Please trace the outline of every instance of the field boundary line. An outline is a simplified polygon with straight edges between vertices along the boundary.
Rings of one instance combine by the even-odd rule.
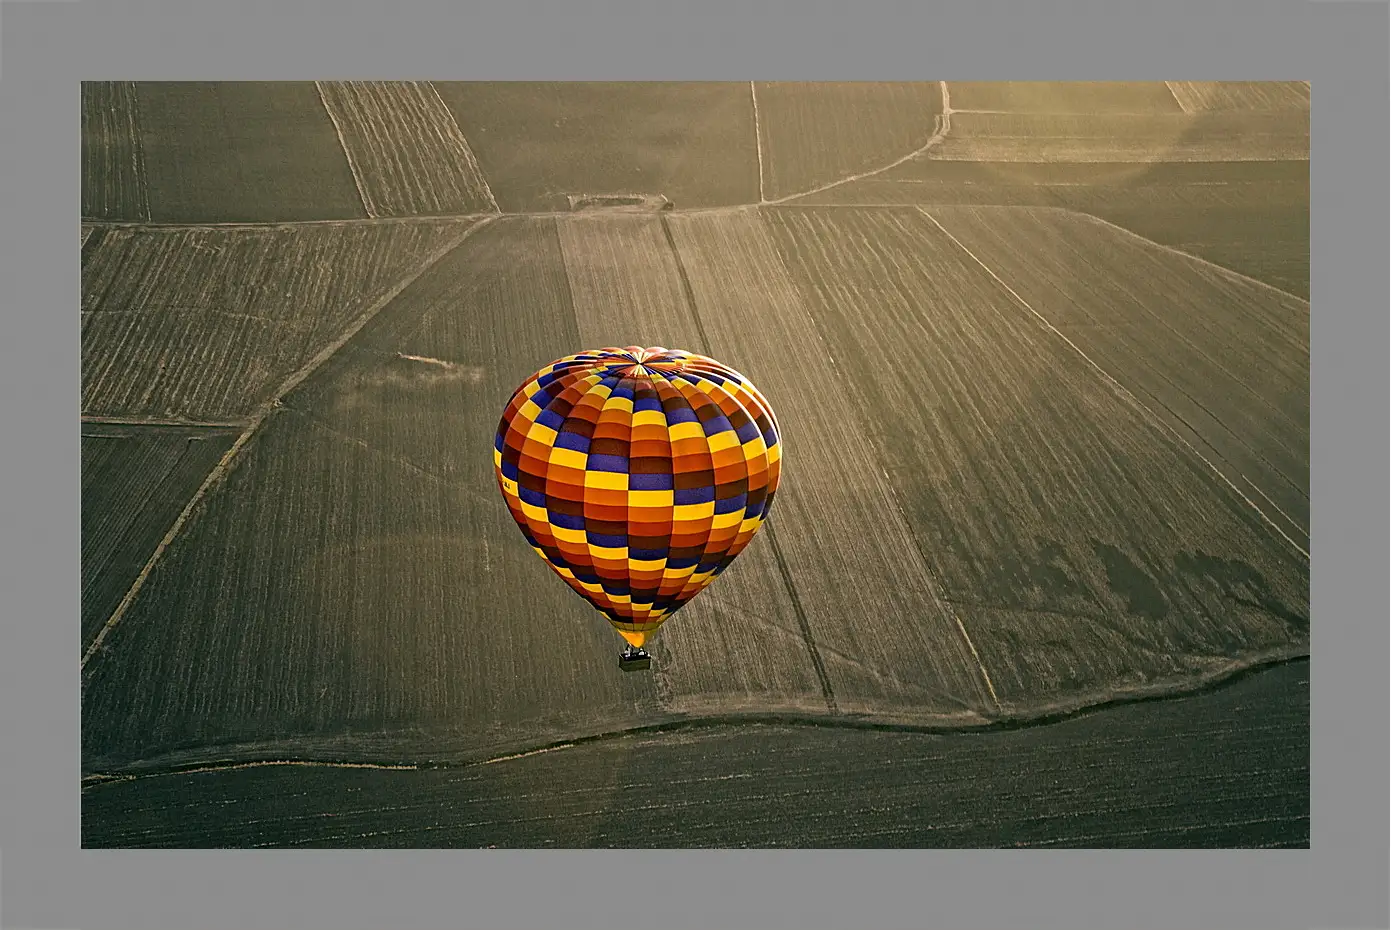
[[[766,203],[764,172],[764,162],[761,137],[761,124],[756,91],[756,84],[752,79],[749,83],[753,110],[757,157],[759,176],[759,204]]]
[[[328,103],[323,90],[323,82],[315,80],[316,91],[326,112],[332,123],[354,180],[361,201],[369,219],[374,219],[378,218],[370,202],[364,187],[359,168],[350,149],[345,140],[340,123]]]
[[[132,154],[132,166],[136,176],[137,192],[140,213],[146,221],[152,220],[152,211],[148,173],[143,144],[138,86],[138,82],[130,82],[131,108],[131,120],[134,130],[134,150]]]
[[[489,202],[493,206],[493,213],[501,213],[500,208],[481,168],[462,128],[459,124],[457,118],[444,101],[433,81],[425,81],[424,83],[429,89],[456,129],[467,162],[483,186]]]
[[[898,166],[925,153],[945,140],[950,130],[950,119],[953,112],[950,103],[950,95],[946,81],[939,81],[943,106],[942,113],[935,119],[934,132],[924,145],[881,167],[843,178],[808,190],[765,202],[771,204],[782,204],[797,198],[814,195],[842,185],[874,176]]]
[[[934,719],[916,722],[891,714],[830,714],[801,711],[779,711],[685,715],[665,713],[647,721],[536,744],[521,743],[441,752],[411,748],[401,751],[422,754],[417,762],[360,762],[289,758],[283,744],[246,744],[242,750],[248,756],[187,761],[187,751],[122,762],[108,772],[92,771],[81,776],[81,791],[138,779],[228,770],[297,765],[312,767],[414,771],[463,770],[560,749],[569,749],[633,736],[755,726],[871,731],[938,735],[995,733],[1052,726],[1137,704],[1190,700],[1221,691],[1253,676],[1287,666],[1310,663],[1310,652],[1306,647],[1268,650],[1187,676],[1181,685],[1170,678],[1155,685],[1085,694],[1075,700],[1041,705],[1034,711],[1004,713],[991,719],[977,714],[937,714]],[[248,757],[259,749],[266,753],[260,758]]]
[[[1292,539],[1266,512],[1180,433],[1089,356],[1075,343],[1035,309],[992,269],[926,210],[920,207],[919,212],[930,221],[959,248],[963,251],[983,269],[1018,302],[1100,374],[1104,381],[1127,397],[1157,425],[1176,439],[1200,460],[1259,515],[1263,521],[1308,561],[1310,553]]]
[[[1276,286],[1244,274],[1183,250],[1157,242],[1126,228],[1105,220],[1093,214],[1064,207],[1045,207],[1044,209],[1054,209],[1084,217],[1094,222],[1111,228],[1154,248],[1174,254],[1204,265],[1243,283],[1253,285],[1299,302],[1309,309],[1310,299],[1304,298]]]
[[[394,285],[383,292],[347,327],[337,340],[325,347],[285,380],[273,395],[256,410],[236,440],[205,478],[150,556],[116,609],[99,631],[84,653],[81,662],[82,671],[101,649],[106,638],[127,612],[161,557],[178,535],[199,505],[228,469],[239,452],[250,440],[262,424],[279,406],[282,398],[331,358],[383,309],[411,284],[477,231],[493,222],[494,216],[481,219],[430,253]]]
[[[290,227],[338,227],[343,226],[397,224],[440,225],[495,216],[490,212],[461,214],[430,214],[298,220],[184,222],[130,221],[83,217],[80,222],[85,226],[117,229],[168,230],[275,229]],[[506,215],[526,216],[551,214],[536,214],[519,213]]]
[[[208,421],[167,418],[133,417],[94,415],[82,414],[81,419],[82,424],[101,425],[193,428],[222,429],[245,428],[249,421],[245,419],[240,419],[221,421]]]
[[[1180,111],[1186,114],[1194,112],[1189,110],[1175,90],[1172,82],[1166,80],[1164,83],[1171,96],[1179,107]]]

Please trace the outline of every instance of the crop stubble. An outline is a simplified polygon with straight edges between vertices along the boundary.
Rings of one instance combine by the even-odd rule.
[[[1160,115],[1120,114],[1088,115],[1068,114],[953,112],[948,138],[925,154],[927,159],[990,162],[1101,162],[1114,163],[1305,160],[1309,159],[1309,126],[1307,113],[1228,112]]]
[[[933,135],[943,105],[939,82],[756,82],[767,198],[772,199],[788,196],[867,170],[878,168],[924,145]]]
[[[938,594],[930,566],[921,561],[875,451],[863,433],[855,400],[847,394],[847,380],[859,377],[856,360],[827,350],[757,213],[745,212],[731,216],[676,216],[669,220],[716,358],[742,357],[738,365],[776,405],[787,443],[786,482],[776,501],[775,527],[790,578],[823,661],[838,709],[848,712],[944,717],[994,712],[990,689],[962,631]]]
[[[235,434],[228,430],[167,428],[83,426],[81,474],[82,522],[81,532],[82,596],[81,630],[84,649],[120,601],[131,582],[192,493],[231,444]]]
[[[1209,469],[1103,381],[1064,342],[1045,329],[991,277],[917,211],[776,209],[766,211],[783,256],[833,356],[858,362],[846,389],[859,398],[919,547],[963,620],[1005,706],[1021,710],[1179,682],[1260,654],[1307,648],[1308,565]]]
[[[498,209],[471,149],[454,117],[429,81],[354,81],[318,83],[323,103],[338,132],[368,215],[374,217],[492,213]]]
[[[951,81],[949,89],[954,112],[989,111],[1020,113],[1085,114],[1159,114],[1180,112],[1180,107],[1163,81],[1085,81],[1077,82],[1055,81],[1027,81],[965,82]]]
[[[787,591],[782,584],[768,531],[783,521],[781,491],[769,523],[725,573],[686,606],[658,634],[651,647],[665,706],[679,712],[782,709],[825,711],[825,701]],[[676,259],[658,218],[641,216],[565,217],[559,221],[560,238],[582,347],[591,348],[636,344],[710,353],[699,324],[687,304]],[[749,354],[741,352],[714,357],[742,371]],[[781,421],[783,404],[774,400]]]
[[[312,81],[258,81],[176,82],[156,81],[136,84],[148,180],[151,218],[161,223],[262,222],[363,218],[363,206],[338,137]]]
[[[84,250],[82,285],[83,412],[90,415],[213,420],[243,417],[262,403],[282,380],[336,337],[346,323],[408,267],[461,228],[460,223],[432,223],[229,229],[192,228],[108,229]]]
[[[272,766],[91,784],[82,791],[83,847],[511,847],[758,847],[975,848],[1015,846],[1209,848],[1310,845],[1309,664],[1300,662],[1260,672],[1210,693],[1112,708],[1043,727],[979,734],[888,733],[820,728],[730,727],[625,736],[488,765],[417,771]]]
[[[1097,163],[982,163],[917,159],[886,172],[796,200],[799,205],[840,204],[990,205],[1060,207],[1094,215],[1154,241],[1193,254],[1306,299],[1309,293],[1309,161]]]
[[[567,194],[664,194],[680,208],[748,203],[758,201],[758,170],[754,123],[748,82],[474,82],[438,81],[433,84],[467,136],[501,208],[508,211],[565,210]]]
[[[294,755],[361,753],[374,748],[410,755],[467,751],[626,725],[653,702],[651,680],[617,670],[615,636],[530,550],[492,487],[491,440],[502,402],[524,376],[546,361],[573,351],[577,337],[551,222],[514,218],[481,231],[404,291],[317,373],[290,394],[161,562],[90,675],[84,699],[84,761],[98,768],[216,743],[235,755],[237,743],[293,745]]]
[[[1310,107],[1310,85],[1300,81],[1228,81],[1212,82],[1190,81],[1166,81],[1173,96],[1185,112],[1220,111],[1272,111],[1281,110],[1308,111]]]
[[[1307,551],[1309,540],[1309,308],[1306,303],[1152,245],[1083,215],[1051,210],[931,208],[928,214],[1014,287],[1018,294],[1113,376],[1146,399],[1147,406],[1178,419],[1170,423],[1184,432],[1190,429],[1225,463],[1224,472]]]
[[[138,221],[150,219],[150,205],[138,102],[134,82],[100,81],[83,81],[81,87],[82,117],[82,217],[97,219]]]
[[[1251,539],[1261,534],[1201,468],[1173,454],[1135,415],[1019,323],[998,289],[933,238],[925,218],[852,216],[850,231],[837,219],[799,210],[774,223],[780,258],[752,215],[671,218],[679,266],[656,217],[577,217],[560,220],[502,219],[421,278],[288,399],[165,558],[89,676],[84,701],[84,758],[90,769],[171,752],[206,757],[205,744],[281,744],[303,756],[373,745],[392,753],[468,753],[714,708],[814,708],[818,684],[766,536],[656,638],[657,675],[618,676],[612,633],[530,553],[493,491],[488,448],[500,401],[537,366],[591,342],[694,342],[702,336],[683,301],[682,267],[713,345],[705,348],[744,371],[774,397],[789,438],[789,484],[772,519],[841,709],[920,717],[988,706],[923,572],[901,579],[903,548],[883,534],[902,533],[871,455],[849,466],[819,439],[850,427],[881,443],[905,518],[962,616],[1008,710],[1208,670],[1239,652],[1289,644],[1289,630],[1260,605],[1242,607],[1232,599],[1279,595],[1307,615],[1279,560]],[[901,389],[903,362],[839,379],[830,359],[898,358],[909,352],[916,404],[891,397],[892,423],[845,409],[858,391]],[[855,545],[885,550],[850,566],[824,557],[826,512]],[[969,409],[935,417],[923,399],[985,410],[1006,455]],[[1014,519],[1042,534],[1069,530],[1061,541],[1016,538]],[[924,338],[921,307],[952,309],[929,319],[937,341]],[[1270,579],[1242,592],[1238,573]],[[825,385],[820,406],[799,392]]]

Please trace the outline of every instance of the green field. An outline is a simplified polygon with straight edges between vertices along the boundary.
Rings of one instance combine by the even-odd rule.
[[[1308,101],[1295,86],[764,84],[84,85],[83,366],[83,617],[83,708],[84,845],[1308,845],[1306,664],[1289,665],[1204,696],[1100,711],[1060,724],[1053,717],[1124,698],[1175,696],[1309,651]],[[587,347],[658,344],[713,355],[749,376],[776,407],[787,453],[773,518],[738,561],[655,638],[651,672],[627,676],[616,667],[619,638],[530,551],[494,486],[492,434],[509,393],[541,365]],[[693,764],[688,801],[650,800],[644,833],[621,818],[616,785],[649,785]],[[675,209],[570,207],[568,194],[666,196]],[[400,765],[396,770],[220,766],[285,760]],[[1267,712],[1272,722],[1214,754],[1203,733],[1236,733]],[[482,764],[575,740],[574,748]],[[121,777],[212,765],[218,772]],[[556,778],[576,791],[536,800]],[[313,799],[319,787],[361,800]],[[1001,791],[1015,813],[991,813]]]

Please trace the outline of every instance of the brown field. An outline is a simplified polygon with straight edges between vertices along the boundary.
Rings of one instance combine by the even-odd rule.
[[[756,135],[748,82],[537,83],[435,81],[434,85],[467,138],[503,211],[566,210],[566,194],[641,194],[666,196],[680,209],[756,202],[759,198]]]
[[[323,84],[84,85],[83,207],[165,227],[87,217],[82,229],[83,475],[83,748],[85,845],[851,845],[1307,845],[1307,665],[1289,665],[1206,695],[1058,718],[1099,703],[1180,693],[1309,650],[1308,86],[981,84]],[[776,405],[788,456],[772,519],[737,562],[654,638],[652,670],[627,676],[616,667],[620,638],[528,548],[495,488],[491,441],[505,398],[542,364],[584,348],[635,343],[703,351],[747,374]],[[389,765],[393,770],[227,765],[271,760]]]
[[[1157,242],[1203,258],[1306,299],[1309,293],[1309,165],[1308,161],[1115,164],[1111,163],[984,163],[933,161],[919,158],[887,172],[796,200],[798,204],[886,204],[1038,206],[1059,207],[1091,214]]]
[[[369,217],[427,215],[455,215],[496,212],[497,206],[468,143],[448,108],[429,82],[317,82],[321,99],[337,130]]]
[[[337,336],[350,319],[414,264],[467,228],[467,222],[338,226],[239,228],[106,228],[86,244],[82,283],[83,410],[88,415],[206,420],[243,418],[265,401],[277,384]]]
[[[82,217],[137,221],[150,219],[150,202],[138,101],[134,82],[86,81],[82,83]]]
[[[1013,287],[1016,293],[1108,372],[1220,464],[1221,470],[1304,550],[1309,547],[1309,305],[1305,302],[1167,250],[1089,217],[1056,210],[932,207],[928,215]]]
[[[139,82],[136,86],[149,191],[150,215],[158,223],[263,222],[363,218],[364,209],[342,147],[313,82]]]
[[[1003,704],[1022,709],[1181,678],[1223,667],[1241,655],[1303,648],[1308,622],[1308,561],[1266,527],[1251,507],[1128,395],[1118,391],[1019,304],[1003,286],[918,211],[778,209],[769,212],[782,254],[832,358],[854,360],[856,375],[837,382],[855,398],[916,542],[970,636]]]
[[[99,628],[115,610],[146,561],[190,497],[234,439],[235,433],[229,430],[84,424],[81,443],[82,459],[82,645],[89,646]]]
[[[1180,107],[1164,82],[961,82],[953,81],[948,84],[953,112],[978,110],[1020,113],[1085,114],[1160,114],[1181,112]]]
[[[1171,81],[1166,83],[1173,96],[1185,112],[1220,111],[1270,111],[1281,110],[1308,111],[1310,107],[1310,87],[1307,82],[1291,81],[1205,82]]]
[[[859,362],[828,348],[781,260],[773,239],[759,216],[746,213],[723,217],[673,217],[670,221],[714,355],[744,372],[770,397],[776,396],[788,456],[772,526],[789,584],[824,668],[832,705],[845,713],[904,714],[918,718],[990,715],[997,710],[988,682],[949,606],[942,601],[931,563],[920,557],[847,384],[860,378]]]
[[[756,82],[763,198],[771,200],[796,195],[865,171],[876,170],[926,145],[938,130],[943,101],[940,82],[891,83]]]
[[[492,486],[491,441],[502,398],[541,362],[571,352],[576,341],[555,231],[550,222],[514,218],[484,229],[407,288],[324,367],[290,395],[162,561],[137,602],[109,637],[109,656],[90,668],[84,716],[85,752],[94,765],[215,744],[282,744],[292,739],[297,755],[323,745],[350,752],[368,752],[377,740],[412,745],[415,753],[470,750],[629,724],[656,697],[652,678],[621,675],[613,660],[616,636],[529,550]]]
[[[168,552],[88,675],[84,728],[88,766],[195,757],[202,745],[242,758],[280,751],[464,758],[693,713],[837,713],[891,721],[977,721],[1182,684],[1251,659],[1307,648],[1307,565],[1201,461],[1016,305],[1008,292],[918,211],[781,208],[707,215],[503,218],[458,248],[398,296],[282,404]],[[777,402],[789,448],[786,485],[768,529],[725,576],[657,637],[653,675],[625,678],[613,665],[616,638],[528,549],[492,489],[489,450],[499,401],[536,366],[591,342],[660,341],[706,349],[751,375]],[[1176,260],[1153,286],[1220,295],[1233,282]],[[195,654],[219,657],[175,675]],[[1146,304],[1122,309],[1153,326]],[[1237,303],[1237,322],[1259,309]]]
[[[880,848],[1117,847],[1154,848],[1309,847],[1309,664],[1297,662],[1257,674],[1210,693],[1119,707],[1043,726],[984,733],[869,732],[835,727],[712,725],[680,731],[628,734],[489,764],[414,770],[293,765],[219,768],[83,785],[82,846],[191,848],[682,847]]]
[[[1160,115],[1060,115],[1056,114],[953,112],[948,137],[925,154],[928,159],[989,162],[1081,162],[1116,163],[1308,160],[1309,154],[1309,120],[1292,120],[1286,113],[1211,113]]]

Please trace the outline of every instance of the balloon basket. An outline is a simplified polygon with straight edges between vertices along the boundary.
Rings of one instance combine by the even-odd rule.
[[[620,654],[619,661],[619,668],[625,672],[643,670],[650,668],[650,656],[645,650],[629,647]]]

